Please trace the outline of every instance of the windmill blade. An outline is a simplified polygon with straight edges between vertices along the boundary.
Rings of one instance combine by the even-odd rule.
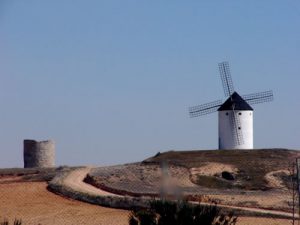
[[[213,102],[212,102],[196,106],[190,107],[189,106],[189,111],[190,117],[196,117],[211,113],[216,112],[218,108],[222,105],[222,100],[218,100]]]
[[[247,101],[248,104],[257,104],[267,102],[273,101],[274,97],[273,95],[273,91],[271,89],[270,91],[260,92],[252,94],[244,95],[242,96],[245,101]]]
[[[230,71],[229,64],[228,62],[223,62],[218,64],[219,68],[219,70],[222,82],[225,95],[227,97],[231,96],[233,94],[234,90],[232,79]]]
[[[233,132],[234,137],[234,141],[236,145],[242,145],[244,142],[241,126],[240,118],[239,117],[236,113],[234,109],[233,109],[231,113],[229,114],[230,122]]]

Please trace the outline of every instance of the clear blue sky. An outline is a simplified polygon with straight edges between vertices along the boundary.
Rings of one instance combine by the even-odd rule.
[[[217,113],[190,120],[187,107],[216,100],[224,97],[217,66],[218,62],[229,60],[235,88],[240,94],[245,94],[273,89],[275,98],[273,102],[254,106],[254,144],[256,148],[277,147],[300,149],[300,102],[300,62],[300,2],[296,0],[210,1],[191,1],[169,0],[164,1],[124,0],[75,1],[71,0],[33,1],[0,0],[0,7],[0,149],[1,153],[0,167],[22,167],[23,138],[41,140],[52,139],[56,141],[56,161],[58,165],[81,165],[85,164],[102,165],[139,161],[160,151],[194,149],[217,149]]]

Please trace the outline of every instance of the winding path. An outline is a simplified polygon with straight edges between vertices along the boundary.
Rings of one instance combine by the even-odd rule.
[[[117,195],[113,193],[107,192],[84,182],[84,178],[85,178],[92,168],[90,167],[84,167],[86,168],[77,169],[73,171],[72,171],[64,178],[63,183],[64,185],[69,187],[77,191],[86,193],[94,195],[107,196],[117,196],[122,197],[121,195]]]
[[[84,179],[92,169],[91,167],[86,167],[84,168],[76,169],[68,173],[61,182],[65,186],[72,189],[83,193],[87,193],[96,196],[101,196],[122,197],[126,197],[124,196],[118,195],[113,193],[102,190],[84,182]],[[267,217],[278,218],[292,218],[292,213],[290,213],[279,211],[262,209],[245,207],[231,206],[226,205],[218,204],[218,207],[220,207],[224,209],[233,209],[240,212],[241,214],[251,216]],[[208,205],[208,203],[202,203],[200,204],[206,205]],[[191,203],[199,204],[198,202],[193,202]]]

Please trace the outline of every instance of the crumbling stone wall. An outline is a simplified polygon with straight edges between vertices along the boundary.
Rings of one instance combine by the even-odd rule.
[[[46,167],[54,167],[55,165],[55,144],[53,140],[41,141],[40,142],[33,140],[24,140],[24,168],[30,168],[37,167],[41,168]]]

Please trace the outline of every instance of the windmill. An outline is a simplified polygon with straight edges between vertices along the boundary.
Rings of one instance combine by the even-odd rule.
[[[223,62],[218,64],[225,96],[228,99],[224,101],[220,100],[196,106],[190,107],[189,110],[190,117],[196,117],[212,113],[218,111],[218,122],[219,144],[219,149],[253,149],[253,108],[249,105],[273,101],[273,93],[271,90],[257,93],[240,96],[234,89],[228,62]]]

